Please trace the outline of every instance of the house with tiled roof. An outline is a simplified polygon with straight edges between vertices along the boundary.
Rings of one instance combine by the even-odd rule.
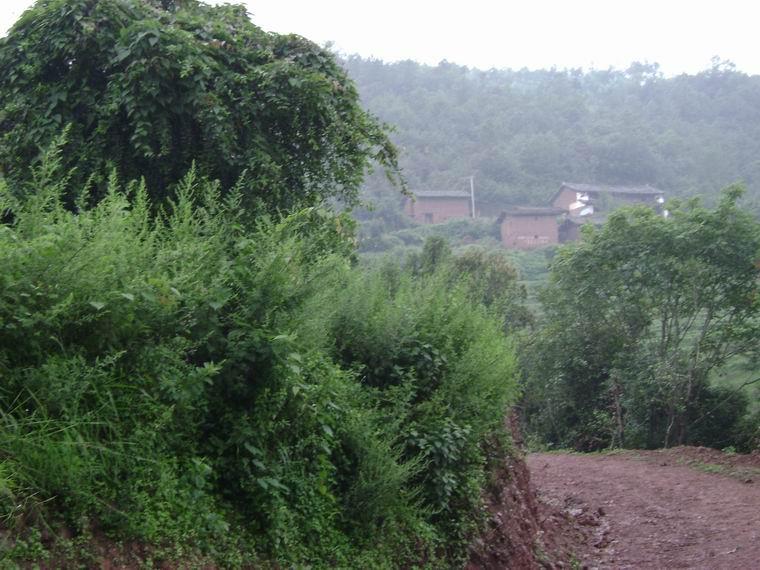
[[[599,211],[609,211],[623,205],[642,204],[657,208],[664,202],[664,192],[649,185],[630,186],[622,185],[607,185],[572,183],[563,182],[551,201],[551,205],[567,211],[570,215],[577,216],[589,215]]]
[[[413,193],[414,198],[407,198],[404,207],[406,214],[417,221],[423,223],[440,223],[453,219],[474,218],[474,201],[471,192],[448,190],[440,191],[419,191]]]
[[[504,211],[497,219],[497,223],[500,227],[501,242],[506,248],[526,250],[559,243],[559,232],[560,220],[567,212],[561,208],[551,207],[517,207]]]
[[[501,235],[502,244],[507,248],[527,250],[548,245],[575,241],[579,239],[581,226],[588,223],[597,224],[602,223],[607,214],[620,206],[634,204],[644,204],[659,210],[664,202],[664,192],[651,186],[619,186],[572,183],[563,183],[551,200],[551,207],[520,207],[504,210],[497,220]]]

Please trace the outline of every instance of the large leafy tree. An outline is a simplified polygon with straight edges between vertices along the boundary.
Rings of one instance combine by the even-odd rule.
[[[708,375],[735,356],[756,352],[760,325],[760,223],[736,204],[743,189],[735,186],[726,190],[718,207],[710,211],[694,201],[675,207],[667,219],[644,207],[624,209],[613,214],[603,228],[588,232],[580,244],[562,250],[552,267],[551,279],[544,300],[547,322],[533,349],[533,413],[543,424],[543,433],[555,442],[591,448],[611,443],[653,446],[692,443],[709,443],[729,434],[712,434],[703,426],[721,402],[730,400],[734,395],[710,384]]]
[[[280,209],[333,197],[354,200],[366,168],[377,162],[396,178],[396,151],[388,140],[383,126],[361,108],[354,86],[329,52],[298,36],[267,33],[251,23],[243,6],[209,6],[195,0],[39,0],[0,42],[0,163],[4,176],[20,183],[28,180],[29,167],[68,124],[65,165],[75,169],[73,180],[83,182],[86,176],[114,167],[126,178],[145,177],[152,193],[162,199],[195,161],[199,171],[229,187],[240,181],[247,197]]]

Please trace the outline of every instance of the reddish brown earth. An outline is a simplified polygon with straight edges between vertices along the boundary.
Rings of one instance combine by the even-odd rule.
[[[539,501],[525,460],[524,447],[516,415],[512,415],[506,427],[512,435],[514,446],[513,451],[500,459],[500,463],[495,465],[484,497],[488,513],[488,523],[484,533],[472,543],[466,570],[538,570],[544,568],[570,568],[580,545],[585,544],[587,536],[584,527],[578,524],[574,517],[560,509]]]
[[[760,455],[730,455],[702,448],[677,448],[663,451],[604,454],[532,454],[527,457],[532,483],[537,491],[539,505],[549,518],[561,519],[557,512],[574,519],[579,542],[574,554],[577,567],[613,569],[664,569],[679,568],[747,570],[760,569]]]

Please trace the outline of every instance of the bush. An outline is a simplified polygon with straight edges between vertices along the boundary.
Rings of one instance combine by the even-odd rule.
[[[452,288],[449,275],[443,270],[414,279],[406,272],[381,269],[364,275],[355,275],[346,288],[337,294],[335,302],[324,305],[337,307],[332,312],[330,337],[335,339],[334,353],[343,367],[353,369],[378,402],[388,434],[401,448],[405,459],[425,465],[414,478],[421,488],[421,503],[433,513],[431,520],[440,531],[453,556],[461,556],[478,520],[480,496],[486,466],[482,443],[500,431],[505,412],[516,396],[514,353],[500,331],[501,321],[483,306],[472,302],[467,289],[460,285]]]
[[[240,198],[233,194],[221,200],[218,187],[190,172],[180,183],[176,198],[155,217],[144,187],[111,179],[106,197],[97,206],[74,213],[65,206],[65,180],[56,177],[56,153],[36,178],[40,188],[27,201],[19,202],[5,185],[0,186],[0,208],[10,222],[0,226],[0,411],[0,513],[17,545],[23,545],[25,524],[69,528],[83,538],[95,530],[118,539],[200,553],[224,565],[258,564],[266,558],[285,565],[399,567],[421,560],[445,567],[464,556],[467,540],[479,523],[480,492],[486,466],[482,443],[500,432],[502,416],[515,396],[513,352],[501,329],[501,322],[442,270],[415,277],[404,270],[364,272],[352,267],[353,227],[349,219],[312,208],[275,220],[261,217],[252,228],[241,222]]]
[[[381,123],[361,108],[355,86],[330,52],[299,36],[268,33],[251,23],[244,6],[214,6],[195,0],[41,0],[23,14],[0,43],[0,169],[19,193],[36,191],[28,169],[67,125],[69,129],[64,164],[78,184],[92,183],[97,199],[103,196],[102,174],[112,165],[127,178],[146,178],[151,195],[159,202],[172,196],[173,188],[194,163],[202,174],[221,181],[223,192],[237,185],[245,188],[245,203],[272,211],[314,205],[331,196],[355,203],[363,175],[371,163],[382,165],[390,177],[400,183],[394,150]]]

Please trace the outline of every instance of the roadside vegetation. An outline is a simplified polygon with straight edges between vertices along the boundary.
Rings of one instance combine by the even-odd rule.
[[[0,166],[0,482],[0,565],[90,566],[117,559],[131,565],[387,568],[418,566],[448,568],[465,563],[469,544],[486,522],[482,492],[492,469],[510,448],[503,418],[518,396],[515,347],[508,334],[523,318],[515,270],[481,252],[452,257],[443,243],[432,241],[419,257],[369,268],[356,264],[355,223],[326,205],[331,198],[353,202],[367,165],[377,163],[398,179],[394,149],[380,124],[359,107],[356,91],[331,54],[303,39],[262,33],[239,8],[187,2],[39,1],[0,43]]]
[[[178,185],[175,197],[157,215],[143,185],[111,180],[106,196],[96,206],[71,213],[65,206],[57,169],[47,167],[51,177],[38,176],[39,191],[25,201],[15,200],[5,184],[0,191],[0,208],[14,219],[1,230],[0,347],[0,452],[4,557],[24,556],[14,545],[32,527],[48,529],[48,536],[100,532],[115,539],[185,549],[224,565],[252,563],[395,566],[415,563],[448,566],[466,555],[466,545],[482,523],[481,494],[491,460],[507,450],[502,418],[517,396],[514,348],[504,335],[505,317],[484,307],[509,307],[513,270],[499,282],[487,263],[472,257],[469,272],[449,258],[421,258],[415,269],[389,266],[369,271],[352,266],[352,236],[343,217],[308,208],[277,219],[262,217],[247,227],[237,193],[221,199],[218,186],[189,173]]]
[[[736,368],[744,362],[756,362],[760,321],[759,282],[760,222],[737,203],[744,191],[738,186],[726,188],[717,207],[708,210],[695,200],[671,204],[670,217],[663,217],[644,207],[616,211],[601,229],[588,228],[581,243],[560,248],[551,266],[550,281],[542,294],[543,318],[541,329],[524,343],[522,363],[526,380],[525,419],[530,433],[542,444],[586,450],[617,446],[651,448],[686,444],[746,450],[757,449],[760,424],[755,402],[750,403],[751,387],[760,380],[746,372],[736,380]],[[735,381],[724,381],[727,372]]]

